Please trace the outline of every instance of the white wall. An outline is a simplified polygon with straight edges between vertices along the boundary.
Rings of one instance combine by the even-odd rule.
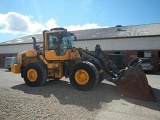
[[[74,41],[74,46],[76,47],[80,47],[85,49],[87,47],[89,51],[94,51],[95,49],[96,44],[102,45],[101,46],[102,50],[155,50],[160,49],[160,37],[142,37],[140,38],[129,38],[117,39],[113,39],[95,40],[88,40],[78,41]],[[30,44],[26,44],[12,45],[0,46],[0,53],[17,53],[21,52],[25,50],[28,50],[33,48],[33,44],[32,43]],[[42,43],[39,45],[42,46]]]
[[[18,53],[26,50],[33,49],[33,43],[29,44],[25,44],[13,45],[0,46],[0,54],[3,53]],[[43,45],[41,44],[40,44],[41,46]]]
[[[131,38],[115,39],[110,39],[98,40],[78,41],[74,42],[74,46],[76,47],[80,47],[84,48],[87,47],[90,51],[94,51],[95,49],[96,44],[99,44],[101,46],[102,50],[155,50],[160,49],[160,37],[143,37],[139,38]]]

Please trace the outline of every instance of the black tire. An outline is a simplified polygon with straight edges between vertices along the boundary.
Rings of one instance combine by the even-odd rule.
[[[87,61],[85,61],[81,63],[78,63],[72,67],[71,72],[70,70],[70,74],[69,76],[71,85],[73,86],[78,90],[83,91],[87,91],[94,87],[98,83],[99,79],[99,75],[97,70],[95,66],[91,63]],[[83,83],[83,79],[82,82],[78,82],[77,80],[78,74],[77,76],[78,72],[86,73],[87,78],[86,82]]]
[[[23,75],[25,83],[29,86],[33,87],[37,87],[43,85],[47,80],[47,76],[48,78],[47,74],[47,70],[45,66],[39,63],[31,63],[29,64],[24,68]]]
[[[89,61],[94,64],[98,71],[99,75],[99,79],[98,83],[102,82],[104,79],[104,73],[102,68],[99,64],[94,61]],[[100,73],[99,74],[99,72],[100,72]]]

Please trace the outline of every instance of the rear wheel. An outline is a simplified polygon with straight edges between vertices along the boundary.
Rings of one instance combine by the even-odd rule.
[[[45,67],[39,63],[31,63],[29,64],[25,67],[23,72],[24,80],[26,84],[32,87],[37,87],[43,85],[47,80],[47,71]]]
[[[78,64],[74,65],[70,72],[70,75],[69,76],[71,84],[77,89],[82,91],[86,91],[91,89],[92,88],[97,84],[99,80],[99,76],[98,72],[96,68],[92,63],[86,61],[82,63],[76,63]]]

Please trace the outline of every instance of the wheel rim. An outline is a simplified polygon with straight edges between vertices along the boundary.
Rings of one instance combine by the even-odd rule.
[[[35,82],[38,76],[37,71],[34,69],[30,69],[27,73],[27,77],[29,81],[34,82]]]
[[[89,80],[89,75],[87,71],[83,70],[78,70],[75,74],[75,79],[78,84],[82,85],[86,84]]]

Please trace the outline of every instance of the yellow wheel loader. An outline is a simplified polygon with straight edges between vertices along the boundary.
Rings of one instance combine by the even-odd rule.
[[[138,98],[153,101],[155,101],[155,98],[149,85],[146,77],[140,65],[140,59],[137,58],[132,60],[128,66],[124,69],[120,70],[108,59],[101,49],[100,45],[96,45],[95,50],[95,54],[92,54],[86,51],[81,48],[75,48],[73,45],[73,41],[77,38],[73,33],[67,32],[67,30],[63,28],[54,28],[50,30],[43,30],[43,46],[42,48],[36,44],[36,39],[32,36],[33,42],[33,49],[22,52],[17,55],[18,59],[18,63],[13,65],[11,69],[12,73],[20,73],[25,82],[28,86],[35,87],[45,84],[47,80],[55,80],[60,79],[63,77],[69,78],[71,84],[77,89],[82,91],[86,91],[91,89],[95,86],[100,82],[105,79],[115,84],[117,87],[121,95],[124,95]]]

